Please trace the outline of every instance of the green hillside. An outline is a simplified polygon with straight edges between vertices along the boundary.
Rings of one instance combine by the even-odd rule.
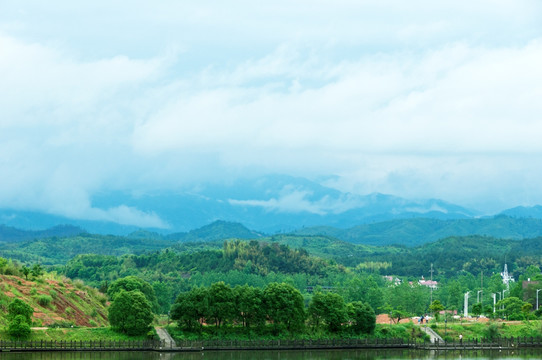
[[[233,238],[244,239],[257,239],[262,237],[262,234],[251,230],[239,223],[223,221],[215,221],[213,223],[191,231],[187,233],[176,233],[165,236],[166,239],[184,242],[206,242]]]
[[[0,256],[16,259],[23,262],[40,263],[48,265],[61,264],[66,262],[79,254],[96,254],[113,255],[117,256],[127,254],[139,254],[144,252],[162,249],[172,245],[172,241],[162,239],[132,238],[119,236],[87,234],[70,237],[53,237],[38,239],[17,243],[12,243],[0,245]]]
[[[81,280],[73,281],[67,278],[51,273],[42,273],[38,275],[23,275],[20,267],[12,262],[0,257],[0,327],[6,326],[8,322],[6,317],[9,304],[15,299],[19,299],[32,307],[33,311],[32,321],[34,326],[60,326],[64,327],[70,325],[95,327],[108,325],[106,305],[106,296],[100,293],[94,288],[86,286]]]

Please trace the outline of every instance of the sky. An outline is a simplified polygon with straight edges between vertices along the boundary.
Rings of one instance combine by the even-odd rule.
[[[16,1],[0,0],[0,208],[32,209],[85,218],[146,217],[134,208],[96,209],[92,204],[92,195],[105,190],[149,191],[185,189],[209,182],[227,181],[257,174],[285,174],[312,179],[326,179],[324,185],[355,194],[386,193],[413,199],[438,198],[491,214],[513,206],[542,204],[542,2],[537,0],[409,1],[398,0],[200,1]]]

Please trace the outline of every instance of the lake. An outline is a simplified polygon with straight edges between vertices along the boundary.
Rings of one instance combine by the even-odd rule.
[[[334,350],[290,351],[229,351],[181,353],[135,352],[43,352],[21,353],[9,353],[3,352],[0,356],[2,360],[106,360],[219,360],[247,360],[251,359],[266,360],[329,360],[380,359],[443,359],[454,360],[459,359],[463,360],[474,359],[480,360],[487,359],[542,359],[542,349],[523,349],[511,351],[451,351],[443,352],[403,350]]]

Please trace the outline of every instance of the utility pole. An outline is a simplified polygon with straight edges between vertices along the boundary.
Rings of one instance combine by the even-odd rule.
[[[430,295],[431,293],[430,300],[430,304],[432,304],[433,300],[432,301],[433,284],[433,263],[431,263],[430,278],[431,281],[430,286]]]
[[[494,293],[492,294],[493,300],[493,313],[495,313],[496,299],[496,293]]]
[[[483,312],[483,270],[481,270],[481,306]]]

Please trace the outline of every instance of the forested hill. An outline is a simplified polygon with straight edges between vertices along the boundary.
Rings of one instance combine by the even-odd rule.
[[[39,238],[28,241],[13,243],[0,244],[0,256],[7,258],[12,258],[23,262],[40,263],[45,265],[60,264],[64,263],[76,256],[80,254],[104,254],[117,256],[127,254],[139,254],[145,252],[163,249],[174,244],[174,242],[162,239],[130,238],[126,237],[109,235],[80,234],[76,236]]]
[[[392,274],[404,276],[417,276],[428,275],[431,264],[435,265],[435,275],[450,277],[462,272],[479,275],[482,270],[485,274],[499,273],[504,263],[508,263],[512,272],[520,274],[530,265],[541,266],[540,257],[542,253],[542,237],[519,240],[502,239],[479,235],[459,237],[450,237],[414,247],[358,245],[344,242],[330,237],[316,236],[282,235],[270,238],[270,240],[297,248],[303,248],[312,254],[333,260],[342,265],[364,271],[371,271],[383,274]]]
[[[312,227],[299,230],[293,233],[297,235],[324,235],[331,236],[344,241],[356,244],[379,245],[394,245],[415,246],[452,236],[460,236],[481,235],[507,239],[513,239],[517,240],[542,236],[542,219],[528,218],[518,218],[501,215],[490,218],[449,220],[443,220],[423,218],[403,219],[367,224],[345,229],[341,229],[329,227]]]
[[[86,232],[85,230],[77,226],[65,225],[60,225],[44,230],[23,230],[8,226],[2,225],[0,223],[0,243],[13,242],[19,242],[29,240],[52,237],[66,237],[75,236]]]
[[[213,241],[233,238],[242,239],[254,239],[261,238],[263,235],[257,232],[250,230],[241,224],[239,223],[223,221],[215,221],[213,223],[191,231],[187,233],[176,233],[165,236],[166,239],[184,242],[196,242]]]

